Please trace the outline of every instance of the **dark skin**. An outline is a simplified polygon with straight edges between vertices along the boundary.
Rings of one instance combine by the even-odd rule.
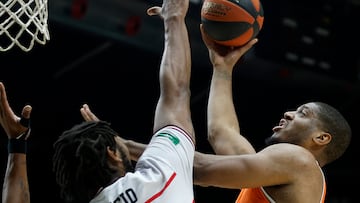
[[[26,153],[9,153],[8,156],[7,166],[5,175],[4,180],[2,192],[2,203],[30,203],[30,198],[29,187],[27,175],[27,170]],[[15,138],[24,133],[28,130],[28,127],[23,126],[20,122],[21,117],[25,118],[30,120],[30,115],[33,108],[29,105],[25,105],[22,110],[20,117],[15,114],[10,106],[8,102],[7,96],[4,84],[0,81],[0,123],[4,130],[6,134],[8,139]]]
[[[314,103],[309,103],[302,105],[294,111],[285,112],[278,126],[274,126],[271,138],[275,143],[280,142],[284,143],[271,145],[258,152],[240,132],[240,127],[234,107],[232,93],[232,81],[234,68],[242,55],[241,48],[230,48],[226,49],[214,43],[203,34],[203,40],[209,51],[210,60],[213,66],[213,71],[208,106],[208,140],[217,155],[227,155],[220,158],[212,155],[203,155],[198,158],[200,165],[206,169],[194,175],[204,176],[200,184],[237,189],[249,187],[264,187],[265,191],[277,202],[319,203],[321,199],[324,185],[322,172],[320,167],[326,165],[327,161],[322,154],[333,136],[322,130],[316,116],[319,107]],[[222,174],[220,180],[217,174]],[[258,119],[261,121],[261,114]]]
[[[204,38],[205,43],[209,50],[209,54],[214,70],[208,109],[209,141],[217,155],[196,153],[194,163],[194,183],[203,186],[214,186],[223,188],[238,189],[249,187],[264,187],[267,192],[277,202],[319,202],[322,197],[322,190],[324,186],[322,170],[318,167],[327,164],[321,155],[325,147],[331,140],[331,135],[320,130],[316,116],[317,106],[313,103],[308,103],[293,111],[285,112],[278,126],[274,127],[274,138],[293,143],[274,144],[256,153],[255,150],[245,137],[241,136],[240,129],[232,99],[232,74],[234,66],[245,53],[256,43],[256,38],[243,47],[224,47],[216,45]],[[129,150],[134,160],[141,154],[146,145],[127,140],[125,143],[129,144]],[[85,119],[98,119],[90,110],[86,104],[80,111]]]
[[[315,188],[322,188],[322,174],[313,155],[309,151],[302,147],[294,144],[283,143],[272,145],[257,153],[251,153],[243,155],[220,155],[204,154],[198,151],[195,155],[194,166],[194,184],[204,186],[215,186],[224,188],[239,189],[245,187],[256,187],[268,185],[267,192],[271,194],[274,199],[277,198],[279,202],[301,202],[305,199],[315,203],[312,199],[318,199],[316,202],[321,198],[316,195],[321,194],[321,190]],[[128,147],[133,160],[137,160],[147,145],[130,140],[123,140]],[[85,104],[80,110],[82,115],[85,120],[100,120],[91,111],[88,105]],[[306,197],[282,195],[285,192],[290,192],[295,190],[303,194],[308,193],[310,189],[315,196],[311,196]],[[283,191],[278,194],[277,191]],[[292,114],[296,112],[288,112]],[[218,174],[222,174],[220,177]]]

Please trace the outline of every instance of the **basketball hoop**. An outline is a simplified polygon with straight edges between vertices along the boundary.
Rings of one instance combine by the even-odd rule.
[[[50,38],[48,27],[48,9],[47,0],[7,0],[7,2],[3,3],[6,0],[0,0],[0,51],[7,51],[16,45],[26,52],[30,51],[34,47],[35,42],[44,45]]]

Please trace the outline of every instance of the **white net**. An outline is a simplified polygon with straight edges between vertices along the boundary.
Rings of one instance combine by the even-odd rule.
[[[24,51],[30,51],[33,47],[35,43],[44,44],[50,39],[48,28],[48,4],[47,0],[0,0],[0,51],[6,51],[10,49],[16,45]]]

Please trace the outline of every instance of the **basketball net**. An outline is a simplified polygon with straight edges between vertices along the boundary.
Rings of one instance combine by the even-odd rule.
[[[16,45],[26,52],[30,51],[34,47],[35,42],[44,45],[50,38],[48,28],[48,9],[47,0],[8,0],[4,4],[3,2],[7,0],[0,0],[0,51],[6,51],[10,49]]]

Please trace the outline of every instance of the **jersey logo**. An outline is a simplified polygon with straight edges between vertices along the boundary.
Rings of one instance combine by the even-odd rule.
[[[157,136],[165,137],[170,139],[173,143],[175,145],[179,144],[180,142],[180,140],[175,136],[168,133],[159,133]]]

